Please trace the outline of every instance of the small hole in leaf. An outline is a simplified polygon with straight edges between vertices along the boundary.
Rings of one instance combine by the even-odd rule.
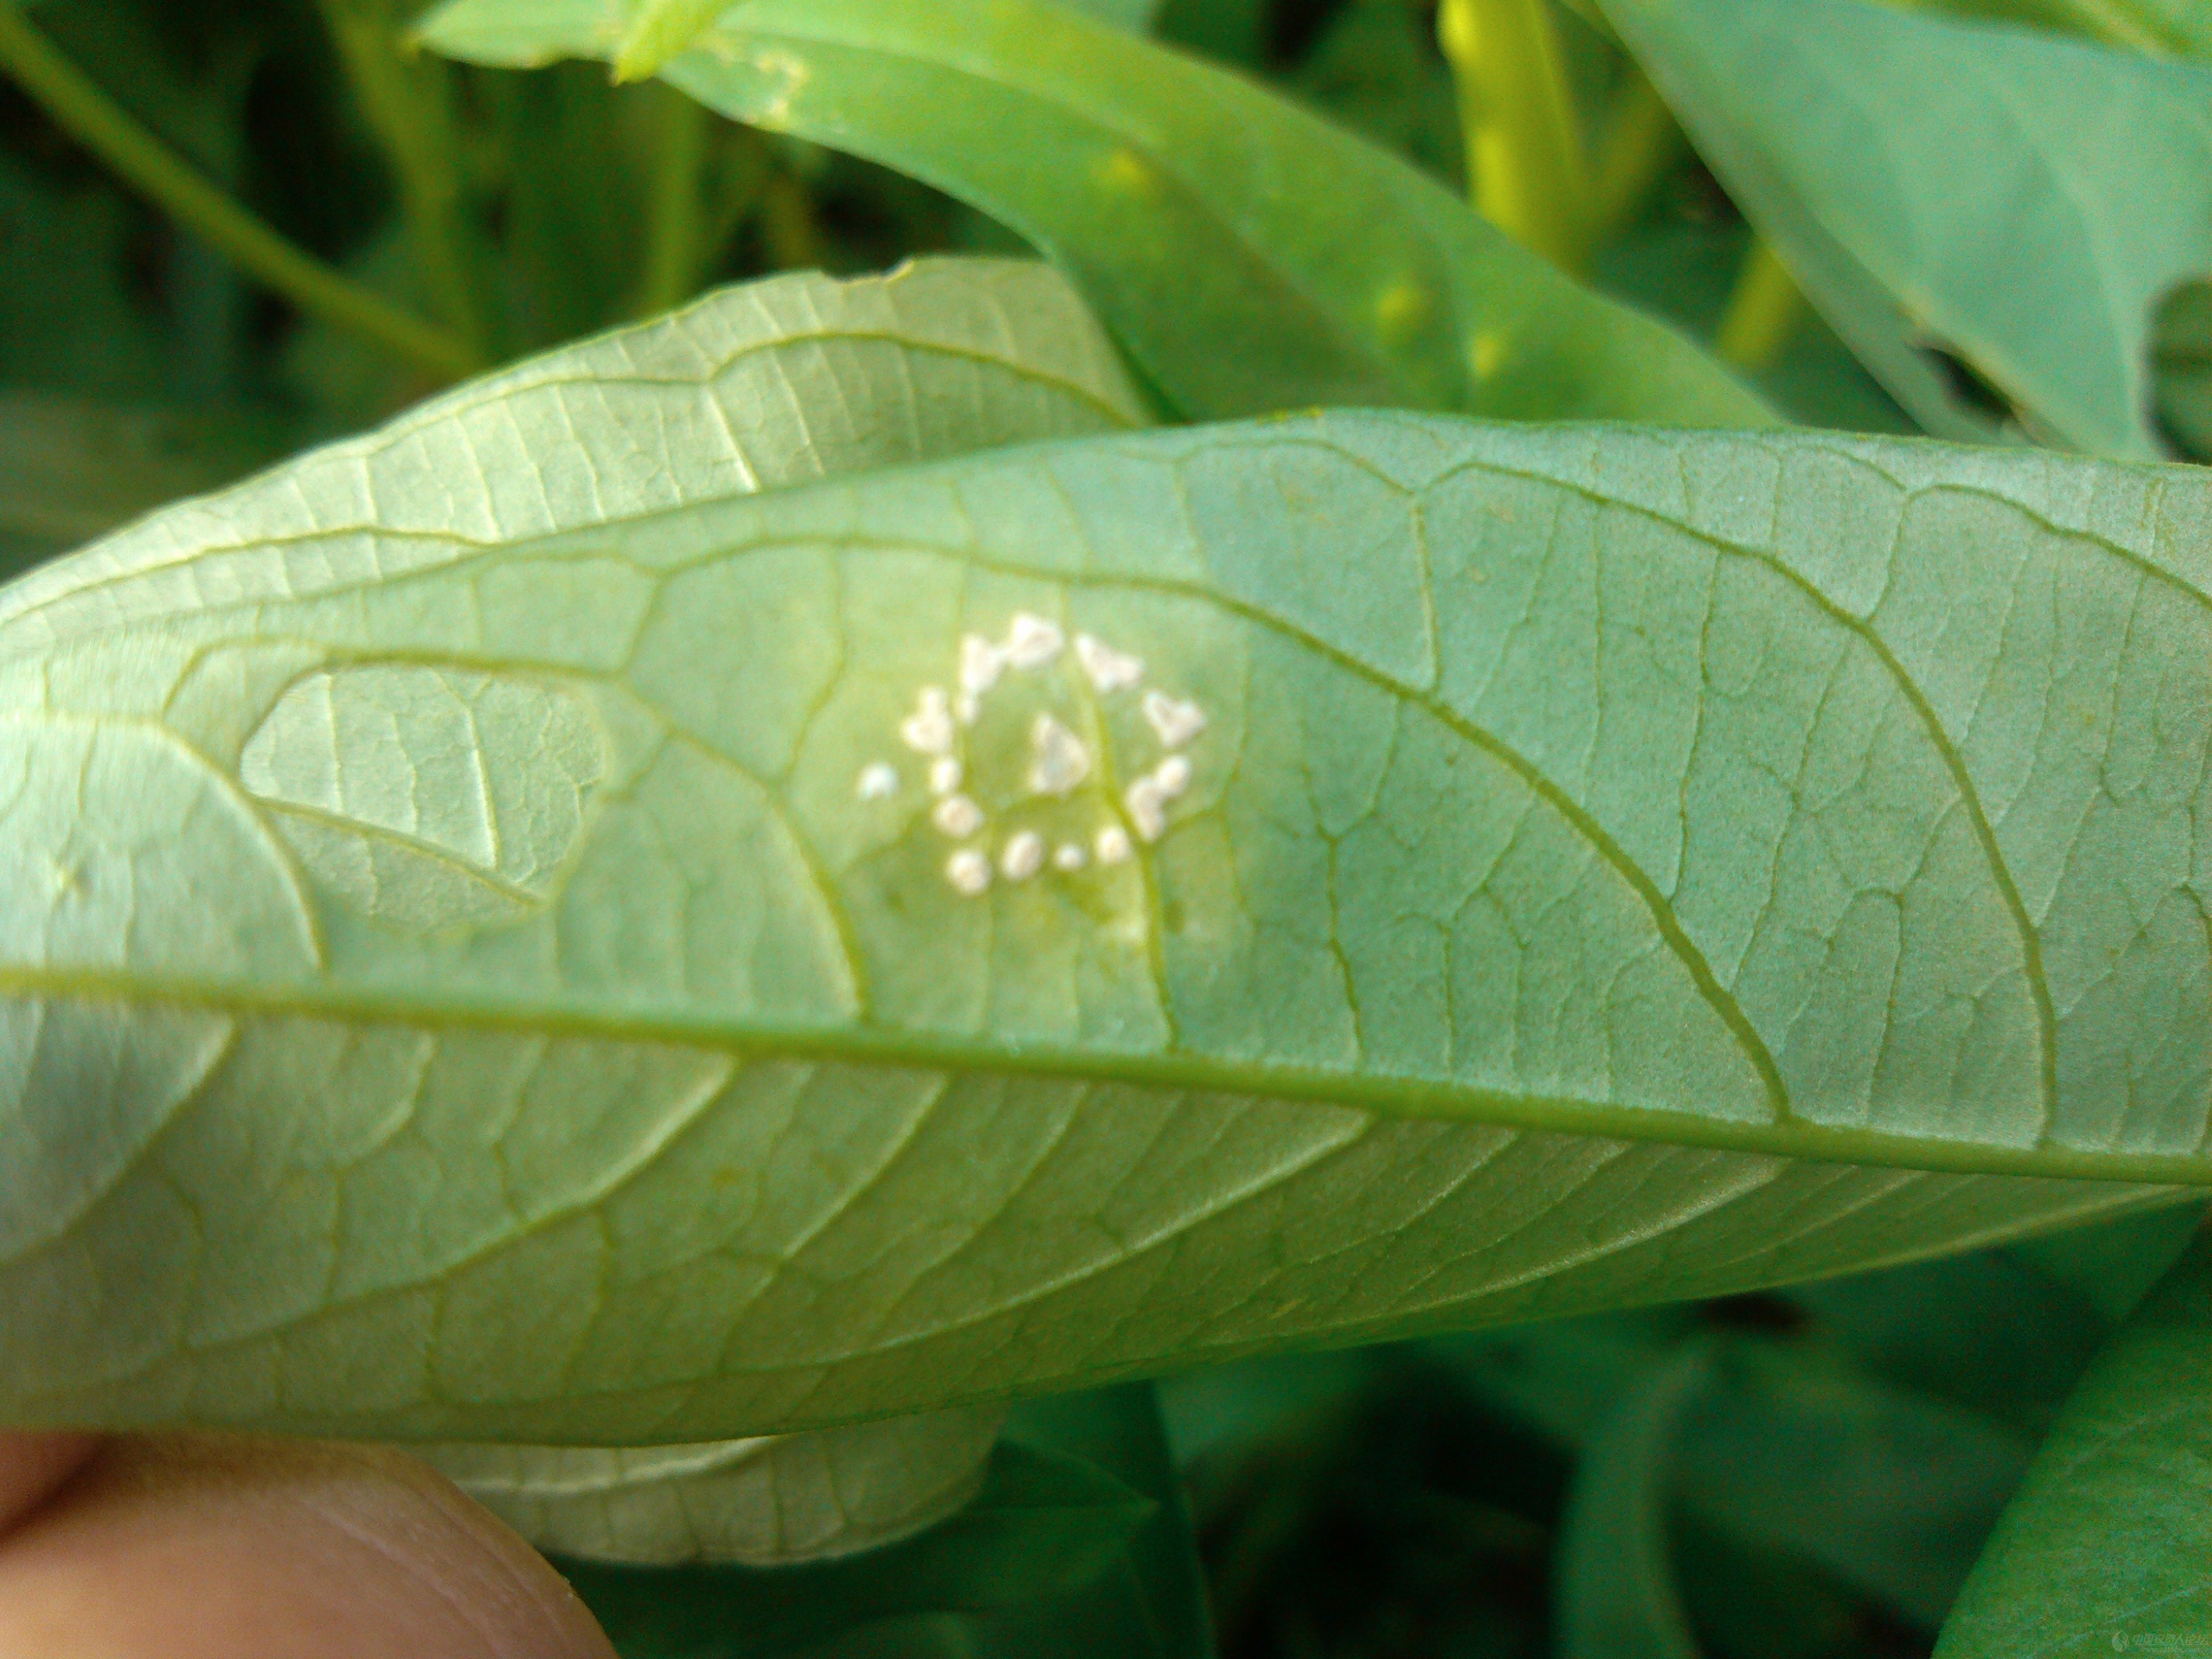
[[[2212,281],[2197,278],[2171,289],[2154,310],[2150,359],[2153,419],[2165,441],[2180,456],[2200,462],[2212,461]]]

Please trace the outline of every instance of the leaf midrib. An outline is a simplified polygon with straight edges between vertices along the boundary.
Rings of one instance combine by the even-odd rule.
[[[2027,1176],[2197,1188],[2212,1186],[2212,1164],[2200,1155],[2102,1152],[2046,1145],[2024,1148],[1887,1134],[1790,1117],[1766,1124],[1707,1118],[1671,1108],[1626,1106],[1568,1097],[1510,1093],[1468,1084],[1181,1053],[1097,1050],[1068,1044],[825,1024],[793,1024],[591,1006],[577,1001],[525,1006],[445,996],[434,1002],[370,990],[302,982],[268,988],[103,970],[0,968],[0,998],[162,1005],[245,1018],[307,1018],[689,1047],[754,1060],[786,1060],[932,1072],[1121,1083],[1148,1089],[1354,1108],[1390,1118],[1470,1123],[1832,1163],[1965,1175]]]

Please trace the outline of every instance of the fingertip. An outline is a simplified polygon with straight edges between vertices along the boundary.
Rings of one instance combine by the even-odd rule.
[[[563,1580],[520,1538],[415,1460],[380,1449],[182,1434],[112,1441],[0,1547],[0,1659],[47,1659],[59,1652],[108,1659],[213,1659],[249,1653],[269,1659],[356,1659],[404,1654],[424,1659],[613,1659],[612,1649]]]
[[[77,1432],[14,1431],[0,1433],[0,1534],[3,1534],[26,1516],[88,1461],[101,1442],[100,1436]]]

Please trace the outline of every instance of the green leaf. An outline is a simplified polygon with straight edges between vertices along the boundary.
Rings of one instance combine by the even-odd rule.
[[[1604,0],[1606,9],[1717,171],[1820,307],[1892,392],[1932,433],[1984,439],[2011,429],[2095,453],[2147,459],[2162,453],[2150,416],[2152,314],[2170,288],[2212,270],[2212,71],[2024,31],[1905,12],[1864,0]],[[1948,353],[2010,406],[1991,413],[1937,354]]]
[[[1055,1594],[1073,1594],[1115,1565],[1128,1541],[1155,1513],[1153,1503],[1082,1459],[1009,1442],[994,1454],[981,1490],[965,1509],[937,1527],[901,1544],[843,1559],[768,1569],[736,1566],[654,1569],[559,1562],[624,1659],[747,1659],[807,1648],[873,1623],[948,1613],[985,1613]]]
[[[1161,13],[1163,0],[1056,0],[1060,3],[1109,25],[1141,33],[1152,28]]]
[[[1814,1278],[2156,1203],[2205,1183],[2209,972],[2191,851],[2212,719],[2200,560],[2212,498],[2197,473],[1864,439],[1515,427],[1369,413],[1138,435],[1106,344],[1039,266],[929,266],[879,284],[785,279],[510,373],[35,573],[0,599],[0,1420],[216,1420],[391,1437],[613,1445],[781,1432],[1236,1357]],[[916,467],[897,464],[1053,429],[1093,436]]]
[[[1693,1407],[1682,1431],[1684,1502],[1746,1541],[1815,1562],[1907,1619],[1933,1628],[1947,1612],[1990,1526],[2021,1478],[2029,1442],[1989,1419],[1849,1370],[1801,1358],[1766,1346],[1742,1345],[1734,1351],[1723,1382]]]
[[[1557,1590],[1561,1659],[1694,1659],[1698,1650],[1675,1583],[1668,1551],[1669,1503],[1676,1443],[1683,1410],[1707,1378],[1711,1353],[1699,1346],[1680,1347],[1628,1391],[1599,1428],[1577,1465],[1561,1524]]]
[[[2205,1219],[2205,1206],[2200,1202],[2154,1211],[2097,1226],[2061,1231],[2020,1243],[2013,1250],[2055,1281],[2076,1291],[2111,1320],[2123,1320],[2172,1267]]]
[[[1184,1487],[1170,1450],[1153,1385],[1136,1384],[1031,1401],[1018,1408],[1007,1430],[1011,1438],[1086,1460],[1151,1500],[1155,1507],[1145,1525],[1128,1537],[1118,1559],[1073,1597],[1034,1600],[994,1615],[978,1634],[985,1659],[1021,1659],[1048,1651],[1068,1659],[1210,1659],[1214,1650],[1204,1577]]]
[[[169,501],[227,483],[279,453],[274,434],[262,423],[236,417],[197,416],[183,410],[110,404],[88,399],[19,390],[0,392],[0,575],[12,574],[33,562],[82,543]]]
[[[592,1560],[643,1567],[738,1563],[763,1568],[846,1555],[904,1539],[956,1513],[975,1495],[1006,1413],[990,1407],[890,1418],[809,1433],[639,1449],[464,1444],[421,1448],[424,1458],[541,1550]]]
[[[643,0],[636,4],[617,39],[613,59],[616,79],[625,82],[643,80],[658,74],[668,61],[694,46],[730,3],[732,0]]]
[[[2212,1421],[2204,1407],[2212,1392],[2212,1250],[2203,1235],[2112,1341],[2066,1410],[1989,1542],[1937,1644],[1938,1659],[2187,1651],[2203,1646],[2212,1623]]]
[[[1525,417],[1593,416],[1699,425],[1766,425],[1771,414],[1715,362],[1658,324],[1598,298],[1479,220],[1462,202],[1401,161],[1235,76],[1033,0],[954,6],[931,0],[752,0],[725,14],[709,40],[666,67],[669,80],[730,117],[854,152],[936,184],[1014,228],[1066,269],[1143,369],[1186,416],[1212,418],[1321,404],[1401,404]],[[480,63],[524,65],[607,50],[599,0],[457,0],[422,26],[437,49]],[[1364,204],[1356,221],[1335,210],[1343,199]]]
[[[2212,9],[2201,0],[1939,0],[1944,9],[1965,15],[2023,22],[2075,33],[2115,46],[2150,52],[2212,58]]]
[[[1903,1617],[1933,1627],[1949,1607],[1988,1528],[2016,1486],[2027,1461],[2027,1440],[2000,1425],[1842,1363],[1769,1340],[1733,1343],[1713,1378],[1684,1409],[1676,1479],[1683,1507],[1738,1543],[1815,1564]],[[1635,1389],[1668,1358],[1671,1322],[1613,1319],[1577,1322],[1464,1345],[1459,1360],[1482,1393],[1571,1444],[1593,1444],[1607,1422],[1632,1407]]]

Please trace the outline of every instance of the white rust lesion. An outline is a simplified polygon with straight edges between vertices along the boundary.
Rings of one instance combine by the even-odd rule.
[[[896,736],[904,748],[925,762],[928,821],[939,834],[957,844],[941,867],[947,886],[963,897],[981,897],[1000,883],[1013,888],[1043,877],[1068,881],[1127,864],[1170,830],[1173,808],[1193,787],[1197,769],[1187,750],[1207,729],[1207,715],[1197,701],[1146,682],[1146,659],[1088,631],[1071,635],[1052,617],[1022,610],[1008,617],[1002,638],[973,631],[961,635],[950,681],[920,686],[912,709],[898,722]],[[1150,763],[1115,793],[1105,751],[1106,700],[1134,692],[1134,720],[1122,728],[1139,750],[1153,749]],[[892,800],[906,785],[897,767],[877,758],[861,769],[856,791],[863,801]],[[1087,724],[1101,734],[1088,742],[1078,729]]]

